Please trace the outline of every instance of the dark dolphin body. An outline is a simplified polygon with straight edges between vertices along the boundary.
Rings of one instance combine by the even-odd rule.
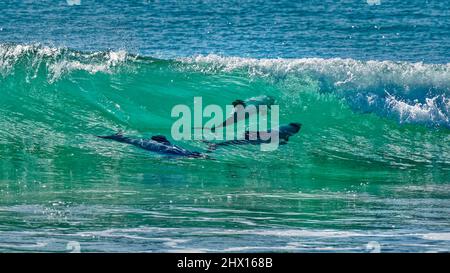
[[[271,129],[266,132],[252,132],[246,131],[243,139],[227,141],[222,142],[218,143],[209,143],[209,149],[208,147],[209,152],[216,149],[220,146],[244,145],[248,144],[253,145],[258,145],[264,143],[270,143],[271,139],[266,136],[271,133]],[[288,123],[290,124],[280,126],[277,130],[279,134],[279,144],[282,145],[287,144],[289,137],[299,132],[301,128],[302,124],[298,123]]]
[[[271,96],[261,95],[263,96],[254,97],[244,100],[242,100],[238,99],[231,103],[233,104],[234,109],[230,116],[220,124],[216,126],[214,126],[210,129],[213,133],[219,128],[228,126],[238,122],[243,118],[243,119],[247,119],[247,115],[239,116],[238,114],[238,110],[237,106],[241,106],[243,111],[249,106],[254,106],[257,108],[260,106],[264,105],[268,107],[270,109],[271,106],[275,104],[275,99]],[[254,113],[249,113],[249,115],[252,114],[256,114]]]
[[[151,137],[151,139],[141,139],[126,137],[121,133],[118,133],[114,135],[104,136],[98,136],[99,138],[115,140],[116,141],[133,145],[146,150],[165,155],[174,156],[179,156],[184,157],[195,158],[208,157],[200,152],[190,151],[176,145],[172,144],[167,140],[165,136],[159,135]]]

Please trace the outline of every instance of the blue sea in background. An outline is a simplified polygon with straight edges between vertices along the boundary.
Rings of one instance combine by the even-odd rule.
[[[0,2],[0,252],[64,252],[68,251],[99,252],[449,252],[450,246],[450,1],[396,1],[392,0],[328,1],[172,1],[15,0]],[[96,135],[111,134],[123,129],[126,135],[146,138],[155,134],[170,136],[172,106],[179,104],[193,105],[193,97],[202,97],[204,104],[226,105],[237,99],[245,99],[261,95],[272,95],[280,107],[280,123],[299,122],[303,124],[301,131],[275,152],[262,152],[256,147],[224,147],[209,154],[211,159],[167,158],[134,147],[97,138]],[[203,153],[207,147],[204,143],[184,140],[176,144]]]
[[[376,0],[346,1],[152,1],[107,1],[79,0],[80,5],[69,5],[79,1],[41,1],[25,0],[21,1],[3,1],[0,6],[0,35],[2,42],[30,43],[36,42],[82,50],[126,49],[127,52],[168,58],[204,54],[261,58],[294,58],[311,57],[332,58],[337,57],[364,60],[396,60],[435,63],[448,63],[450,59],[450,28],[449,1],[380,0],[378,6]]]

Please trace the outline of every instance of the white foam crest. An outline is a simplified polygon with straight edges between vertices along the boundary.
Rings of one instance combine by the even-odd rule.
[[[89,72],[90,74],[94,74],[99,72],[108,73],[112,73],[111,69],[121,63],[125,62],[127,58],[127,53],[124,51],[120,51],[116,52],[108,52],[104,58],[104,59],[99,62],[91,63],[92,59],[88,59],[89,62],[85,63],[78,60],[63,60],[49,65],[49,70],[52,76],[51,81],[58,79],[63,75],[77,70],[81,70]]]
[[[31,66],[32,77],[36,75],[40,64],[44,63],[49,72],[48,77],[50,81],[55,81],[65,74],[77,70],[82,70],[94,74],[98,72],[110,73],[112,68],[126,62],[129,56],[125,50],[103,52],[83,53],[69,50],[65,48],[50,47],[37,44],[29,45],[19,45],[0,44],[0,73],[5,77],[13,71],[15,65],[25,56],[29,55],[31,62],[27,67],[29,70]]]
[[[21,57],[25,54],[31,51],[33,47],[32,45],[17,45],[13,46],[7,45],[0,45],[0,75],[1,73],[4,77],[5,76],[10,73],[14,65],[18,60]]]
[[[236,57],[224,57],[216,55],[200,55],[195,57],[181,58],[180,61],[195,65],[204,72],[225,71],[230,71],[244,69],[253,75],[266,75],[285,76],[289,74],[299,74],[312,73],[317,75],[326,76],[336,86],[350,86],[361,88],[368,88],[372,86],[389,85],[408,86],[421,85],[425,85],[436,88],[450,88],[450,64],[428,64],[421,62],[414,63],[406,62],[382,61],[361,61],[352,59],[332,58],[328,59],[318,58],[278,59],[260,59]]]
[[[32,53],[40,57],[50,57],[60,55],[62,52],[63,48],[58,48],[46,46],[42,46],[38,44],[28,45],[22,45],[18,44],[16,45],[0,44],[0,68],[9,65],[14,64],[18,59],[26,54]]]
[[[432,98],[426,98],[424,103],[416,102],[413,104],[409,104],[406,102],[397,99],[393,96],[388,96],[386,100],[386,106],[391,109],[392,113],[396,114],[398,118],[400,123],[430,123],[436,125],[449,127],[450,123],[450,99],[440,96],[436,96]]]

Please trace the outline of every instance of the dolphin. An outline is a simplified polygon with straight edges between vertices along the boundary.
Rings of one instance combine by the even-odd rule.
[[[220,124],[209,129],[214,133],[216,129],[230,125],[238,122],[243,119],[247,119],[247,115],[238,115],[240,111],[245,111],[245,108],[251,105],[256,107],[258,109],[259,106],[265,105],[270,109],[271,105],[275,104],[275,100],[273,97],[265,95],[250,98],[243,100],[238,99],[232,102],[234,109],[226,119]],[[255,112],[248,112],[250,117]]]
[[[253,132],[246,131],[244,134],[243,139],[234,140],[215,143],[205,142],[209,144],[208,152],[215,150],[219,147],[223,146],[244,145],[249,144],[254,145],[258,145],[264,143],[270,143],[271,141],[270,137],[272,130],[267,131]],[[273,131],[278,131],[279,139],[279,144],[283,145],[288,143],[289,137],[299,132],[303,124],[294,122],[295,123],[290,123],[279,127]]]
[[[151,137],[151,139],[145,139],[133,138],[124,136],[122,132],[113,135],[103,136],[96,136],[103,139],[108,139],[117,141],[123,143],[131,144],[140,148],[160,154],[172,156],[177,156],[193,158],[206,158],[207,156],[201,153],[194,151],[190,151],[179,146],[175,145],[168,141],[166,137],[162,135],[156,135]]]

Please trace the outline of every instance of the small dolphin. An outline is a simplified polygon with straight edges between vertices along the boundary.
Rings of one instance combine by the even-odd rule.
[[[104,139],[109,139],[124,143],[130,144],[146,150],[161,154],[175,156],[179,156],[193,158],[206,158],[207,156],[201,153],[193,151],[190,151],[176,145],[170,143],[165,136],[160,135],[152,136],[151,139],[141,139],[126,137],[120,132],[114,135],[104,136],[96,136]]]
[[[209,144],[208,153],[216,149],[221,146],[242,145],[249,144],[254,145],[258,145],[264,143],[270,143],[271,141],[269,134],[272,134],[271,130],[263,132],[252,132],[246,131],[244,135],[244,139],[238,140],[234,140],[217,143],[212,143],[206,142]],[[277,130],[279,135],[279,144],[283,145],[288,143],[289,137],[299,132],[301,128],[302,124],[298,123],[288,123],[290,124],[280,126]]]
[[[243,109],[245,112],[245,108],[252,105],[258,109],[259,106],[264,105],[270,109],[271,105],[275,104],[275,100],[272,96],[263,95],[262,96],[254,97],[244,100],[236,99],[232,104],[234,108],[232,113],[229,115],[227,119],[217,126],[212,127],[210,130],[214,133],[216,129],[239,122],[241,120],[247,118],[247,115],[238,115],[239,109]],[[251,112],[250,111],[248,116],[255,113]],[[239,105],[243,107],[238,108]]]

